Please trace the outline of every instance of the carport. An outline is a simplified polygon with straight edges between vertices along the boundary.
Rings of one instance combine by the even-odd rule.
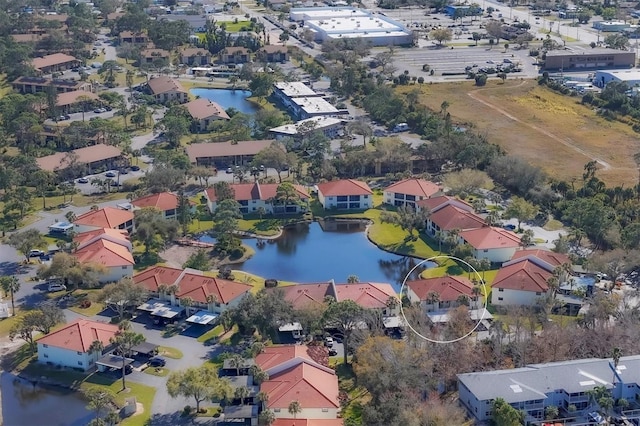
[[[103,372],[109,369],[123,369],[123,357],[111,354],[107,354],[102,357],[95,362],[99,371]],[[124,358],[124,366],[129,365],[135,361],[130,358]]]
[[[151,315],[163,319],[172,320],[179,316],[184,310],[184,308],[179,306],[173,306],[160,300],[156,299],[152,299],[144,303],[136,309],[147,312]]]
[[[147,342],[144,342],[140,344],[133,347],[132,348],[132,352],[136,352],[137,354],[146,356],[151,357],[156,355],[158,351],[159,345]]]
[[[200,311],[197,312],[193,315],[186,319],[187,322],[195,324],[204,325],[209,325],[217,319],[219,315],[206,311]]]

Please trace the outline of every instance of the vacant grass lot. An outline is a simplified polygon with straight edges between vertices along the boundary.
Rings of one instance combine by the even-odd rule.
[[[403,87],[397,90],[404,92],[418,89],[422,92],[421,103],[438,112],[443,101],[451,103],[448,109],[455,121],[486,135],[489,141],[499,145],[511,154],[517,155],[543,168],[550,176],[570,181],[574,178],[581,179],[584,164],[594,159],[599,160],[600,168],[598,175],[610,185],[635,183],[637,170],[632,157],[638,150],[638,135],[627,125],[600,117],[590,108],[580,104],[580,98],[561,95],[538,85],[535,80],[507,80],[505,85],[489,79],[486,87],[480,88],[474,86],[472,82],[461,82]]]

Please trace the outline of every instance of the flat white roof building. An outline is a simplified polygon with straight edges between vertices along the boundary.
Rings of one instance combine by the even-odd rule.
[[[624,82],[631,88],[638,86],[640,86],[640,70],[636,69],[623,69],[621,70],[600,70],[596,72],[593,82],[597,87],[604,87],[612,81]]]
[[[274,87],[278,89],[284,95],[291,98],[296,97],[306,96],[308,97],[321,96],[308,86],[302,82],[274,82]]]
[[[295,8],[290,11],[290,20],[303,22],[305,27],[314,32],[316,41],[320,42],[344,38],[363,38],[370,42],[373,46],[400,45],[412,44],[413,40],[412,33],[400,23],[380,14],[374,14],[367,10],[341,7],[335,8],[327,7],[323,8]]]
[[[320,97],[295,97],[297,98],[292,98],[292,102],[296,105],[309,116],[338,114],[339,110],[325,99]]]
[[[305,125],[307,123],[314,122],[315,126],[312,130],[318,130],[323,132],[327,137],[332,138],[337,136],[344,123],[343,119],[327,116],[318,116],[303,120],[302,120],[292,124],[287,124],[270,129],[270,131],[276,138],[280,138],[288,136],[293,137],[298,136],[300,127]]]

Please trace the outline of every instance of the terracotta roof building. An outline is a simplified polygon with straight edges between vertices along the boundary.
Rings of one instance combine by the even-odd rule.
[[[64,71],[72,68],[80,64],[80,61],[74,57],[63,53],[54,53],[56,54],[47,55],[43,57],[34,58],[31,63],[34,69],[43,74],[48,74],[54,72]]]
[[[162,103],[171,101],[175,101],[179,103],[186,103],[188,100],[188,94],[187,92],[179,81],[166,76],[159,76],[150,79],[148,83],[148,87],[151,94],[157,101]]]
[[[242,283],[217,278],[206,275],[201,271],[190,269],[179,269],[160,266],[156,266],[136,274],[133,278],[133,282],[156,294],[162,300],[167,300],[173,305],[180,305],[180,298],[190,298],[194,303],[187,308],[187,314],[192,310],[204,310],[216,314],[237,305],[245,294],[251,290],[252,286]],[[177,290],[173,295],[161,291],[163,287],[176,286]]]
[[[17,91],[24,94],[29,93],[37,93],[46,91],[50,87],[55,88],[57,93],[61,94],[66,92],[81,91],[89,93],[93,90],[91,83],[69,79],[54,79],[42,77],[37,77],[21,76],[12,82],[12,87]]]
[[[357,210],[368,209],[372,207],[373,192],[365,182],[352,179],[340,180],[323,183],[317,185],[319,202],[321,203],[324,209],[342,209]]]
[[[97,279],[102,283],[115,282],[125,277],[131,277],[133,273],[133,267],[135,264],[130,248],[130,243],[120,242],[113,241],[107,238],[100,238],[95,241],[84,245],[81,249],[76,250],[73,254],[81,263],[90,263],[102,265],[106,268],[106,272]]]
[[[460,231],[479,228],[487,226],[483,218],[477,215],[473,212],[462,209],[452,204],[449,204],[431,213],[427,220],[427,231],[430,235],[435,236],[440,233],[444,236],[448,235],[451,231],[456,230]]]
[[[521,244],[520,238],[513,232],[501,228],[486,226],[481,228],[464,230],[459,233],[460,243],[465,243],[470,245],[473,249],[473,256],[477,259],[481,259],[485,258],[494,263],[501,263],[511,259]]]
[[[516,251],[511,260],[503,264],[492,283],[492,305],[532,305],[549,290],[548,280],[553,276],[556,269],[562,265],[571,263],[567,255],[542,249],[528,249]],[[568,274],[561,274],[559,286],[565,280],[569,279]]]
[[[412,303],[417,303],[429,310],[446,309],[458,306],[458,299],[462,296],[466,296],[470,300],[476,296],[473,293],[473,283],[467,278],[460,276],[447,276],[411,281],[406,281],[407,292],[407,296]],[[437,301],[431,299],[432,294],[437,294]]]
[[[131,201],[131,204],[135,209],[154,208],[162,212],[165,219],[171,219],[176,217],[178,206],[179,208],[179,198],[176,194],[168,192],[163,192],[161,193],[151,194]]]
[[[384,190],[383,195],[384,202],[389,205],[400,206],[404,205],[416,208],[416,202],[431,198],[441,193],[440,187],[434,183],[423,179],[411,178],[402,180],[391,185]]]
[[[118,35],[120,44],[126,43],[135,44],[142,44],[147,45],[150,41],[148,35],[142,32],[134,33],[130,31],[123,31]]]
[[[210,64],[212,58],[211,54],[207,49],[201,48],[187,48],[180,52],[180,59],[181,63],[186,65],[193,66],[204,66]]]
[[[103,239],[128,247],[129,251],[132,251],[132,245],[130,240],[128,231],[120,229],[102,228],[77,234],[73,237],[73,241],[77,244],[76,250],[79,250],[92,243],[98,240]]]
[[[103,228],[118,229],[132,231],[133,227],[134,214],[129,211],[111,207],[107,207],[97,210],[91,210],[86,213],[79,216],[73,221],[77,233],[79,233]]]
[[[185,106],[187,109],[193,120],[193,125],[197,131],[206,131],[212,122],[220,120],[229,120],[230,118],[224,109],[218,104],[204,98],[199,98],[195,100],[188,102]]]
[[[53,332],[37,340],[38,352],[38,362],[76,369],[88,370],[93,367],[103,353],[97,352],[89,352],[93,341],[100,341],[106,349],[110,346],[110,340],[118,333],[118,326],[116,325],[83,319],[78,319]]]
[[[262,184],[255,182],[256,183],[238,184],[231,184],[230,186],[234,194],[234,198],[240,205],[240,211],[242,214],[255,213],[261,206],[267,214],[294,214],[303,212],[307,209],[310,197],[306,190],[303,186],[295,184],[293,186],[298,198],[297,202],[292,202],[286,205],[277,200],[277,190],[280,184]],[[209,210],[213,213],[217,207],[217,198],[214,187],[210,187],[204,192]]]
[[[257,55],[261,61],[267,62],[271,63],[284,62],[288,61],[289,57],[288,49],[286,46],[276,45],[264,45],[259,51],[258,49]]]
[[[267,408],[273,411],[276,418],[292,418],[288,411],[289,404],[296,399],[300,404],[303,410],[295,417],[303,419],[337,419],[338,412],[340,407],[338,399],[338,381],[334,370],[318,363],[313,360],[306,346],[295,345],[268,347],[256,357],[255,363],[268,374],[269,378],[260,385],[260,391],[268,394]]]
[[[220,61],[224,64],[240,64],[244,63],[249,62],[250,58],[250,52],[248,48],[242,47],[227,47],[221,51],[219,55]]]
[[[275,140],[256,140],[252,141],[240,141],[236,143],[229,142],[211,143],[201,143],[191,144],[186,147],[186,151],[191,163],[200,166],[206,166],[215,167],[222,169],[233,166],[240,166],[249,165],[256,154],[272,145]]]
[[[416,206],[419,208],[424,208],[428,209],[432,213],[433,213],[440,209],[446,207],[444,206],[452,205],[462,210],[470,212],[474,212],[473,207],[468,203],[460,199],[444,195],[436,195],[436,196],[416,202]]]
[[[88,168],[89,174],[94,169],[101,166],[105,166],[110,169],[122,155],[122,151],[118,148],[114,146],[102,144],[98,144],[73,150],[69,153],[60,152],[36,159],[37,165],[43,170],[54,172],[65,169],[73,162],[77,164],[86,164]]]
[[[294,309],[304,309],[316,305],[320,305],[324,303],[325,297],[329,296],[335,299],[336,297],[335,284],[331,282],[324,283],[318,283],[302,284],[291,286],[287,286],[279,288],[284,294],[284,299],[291,303]]]

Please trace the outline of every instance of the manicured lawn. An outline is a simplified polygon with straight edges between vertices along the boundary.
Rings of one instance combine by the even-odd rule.
[[[197,341],[201,343],[206,343],[214,339],[219,336],[223,333],[224,329],[222,325],[217,325],[217,326],[213,328],[209,331],[203,334],[197,338]]]
[[[249,21],[244,20],[242,21],[238,21],[234,23],[233,21],[221,21],[217,22],[217,26],[226,25],[226,31],[230,33],[233,32],[238,32],[242,31],[243,26],[248,32],[251,22]]]
[[[143,370],[144,373],[147,374],[159,377],[164,377],[168,375],[170,371],[166,368],[160,367],[148,367]]]
[[[21,311],[18,309],[15,316],[10,317],[6,318],[0,320],[0,337],[4,337],[8,336],[13,325],[17,323],[20,317],[23,316],[25,311]]]
[[[175,359],[179,359],[183,358],[183,354],[179,349],[171,347],[164,346],[160,346],[159,351],[159,355],[165,357]]]
[[[24,372],[33,377],[40,377],[44,376],[70,387],[81,390],[85,390],[92,387],[97,387],[108,390],[114,397],[119,406],[124,406],[126,398],[135,397],[144,407],[144,412],[138,415],[125,419],[121,424],[127,426],[144,426],[148,421],[151,415],[150,409],[156,392],[155,388],[149,386],[143,385],[127,380],[126,385],[128,389],[125,391],[121,391],[122,387],[121,378],[100,373],[94,373],[88,374],[75,371],[56,369],[37,363],[34,357],[32,362],[24,361],[21,363],[26,366],[23,368]]]
[[[250,232],[251,233],[262,236],[272,236],[276,235],[280,232],[281,220],[273,218],[266,218],[262,219],[256,219],[250,220],[242,219],[238,221],[240,231]]]
[[[557,231],[563,229],[564,225],[563,227],[563,223],[555,219],[551,219],[547,221],[543,227],[543,229],[550,231]]]
[[[73,306],[69,307],[69,310],[88,317],[91,317],[96,315],[103,311],[105,308],[104,304],[97,302],[92,302],[90,307],[86,308],[82,308],[78,306]]]

